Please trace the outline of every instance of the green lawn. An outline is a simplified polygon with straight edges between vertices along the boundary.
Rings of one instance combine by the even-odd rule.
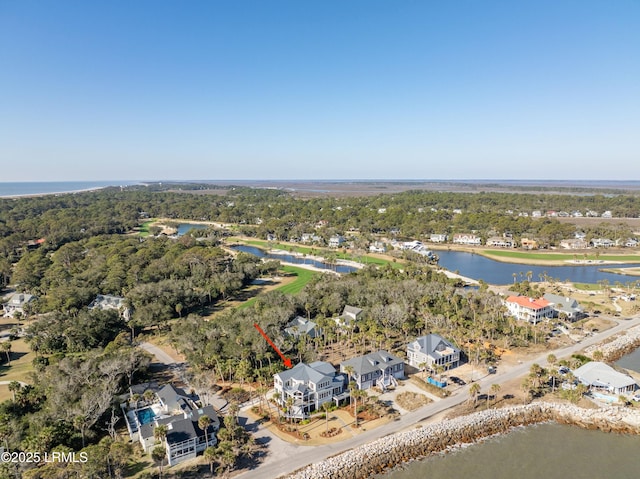
[[[139,232],[140,236],[146,237],[150,234],[149,231],[150,225],[156,221],[154,218],[143,223],[139,228]]]
[[[602,286],[598,284],[586,283],[573,283],[573,287],[574,287],[579,290],[590,291],[594,291],[601,290]]]
[[[287,273],[293,274],[297,276],[296,280],[293,282],[276,289],[286,294],[295,294],[301,291],[304,287],[312,278],[318,274],[318,272],[302,268],[287,265],[281,268]]]
[[[307,283],[316,275],[319,274],[318,272],[302,268],[291,266],[284,266],[280,269],[286,273],[295,275],[296,279],[292,282],[273,289],[286,294],[295,294],[302,290]],[[259,296],[255,296],[241,304],[238,308],[243,309],[249,307],[256,301]]]

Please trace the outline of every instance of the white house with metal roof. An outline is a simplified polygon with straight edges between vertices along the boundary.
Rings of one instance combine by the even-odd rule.
[[[321,336],[322,332],[315,322],[301,316],[298,316],[289,323],[285,329],[286,334],[295,338],[299,338],[301,335],[305,335],[309,337],[309,338],[313,338]]]
[[[15,292],[9,297],[7,302],[3,306],[5,312],[4,315],[9,317],[13,317],[18,312],[24,315],[25,313],[25,309],[29,303],[37,298],[31,294],[19,292]]]
[[[460,350],[447,340],[436,334],[430,334],[418,338],[407,345],[407,357],[409,365],[418,368],[440,366],[449,369],[459,366],[460,360]]]
[[[573,371],[574,376],[583,384],[591,388],[603,390],[616,395],[626,395],[631,394],[639,387],[632,377],[616,370],[603,362],[591,361],[578,368]]]
[[[166,426],[167,434],[161,445],[165,446],[167,461],[170,466],[186,460],[194,458],[208,447],[215,446],[217,442],[216,434],[220,426],[220,422],[217,414],[212,405],[201,406],[197,404],[183,392],[168,384],[155,392],[151,402],[135,402],[131,408],[131,400],[121,404],[125,417],[128,430],[132,440],[138,440],[145,452],[151,452],[158,443],[154,433],[156,428],[161,425]],[[207,416],[209,420],[205,431],[201,427],[200,420],[202,416]]]
[[[403,360],[384,350],[380,350],[366,355],[350,359],[340,363],[340,371],[344,373],[349,373],[356,383],[358,389],[363,390],[375,386],[379,387],[383,390],[390,385],[397,385],[397,379],[404,379],[404,364]]]
[[[577,320],[585,314],[582,308],[579,304],[578,301],[572,298],[549,293],[544,293],[543,299],[547,300],[557,316],[561,314],[565,315],[567,319],[573,320]]]
[[[274,375],[274,388],[276,392],[279,404],[286,410],[285,415],[292,418],[303,419],[307,418],[312,411],[318,410],[322,403],[333,401],[337,402],[350,396],[346,391],[347,381],[345,375],[337,374],[335,368],[328,362],[317,361],[309,364],[299,363],[290,369],[281,372]]]

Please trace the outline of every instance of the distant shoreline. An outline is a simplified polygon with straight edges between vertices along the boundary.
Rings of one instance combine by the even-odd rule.
[[[111,186],[101,186],[99,187],[89,188],[77,190],[59,191],[52,192],[30,193],[10,195],[0,195],[0,198],[10,199],[25,198],[37,197],[55,195],[71,194],[87,192],[102,190]]]
[[[96,191],[112,187],[126,187],[134,185],[140,185],[145,183],[130,181],[63,181],[41,182],[0,182],[0,198],[5,199],[14,199],[38,197],[44,196],[72,194]]]

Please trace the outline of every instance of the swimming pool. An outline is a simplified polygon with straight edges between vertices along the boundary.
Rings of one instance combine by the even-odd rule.
[[[137,411],[136,413],[139,423],[142,425],[149,423],[153,421],[156,415],[153,410],[149,407],[145,408]]]

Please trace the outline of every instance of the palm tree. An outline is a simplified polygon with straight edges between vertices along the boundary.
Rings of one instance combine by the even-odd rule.
[[[162,479],[163,471],[163,464],[166,457],[166,449],[162,446],[156,446],[152,451],[152,459],[159,464],[159,475],[160,479]]]
[[[9,391],[12,392],[13,396],[13,402],[17,401],[16,400],[16,392],[19,392],[22,388],[22,386],[20,382],[16,381],[11,381],[8,386]]]
[[[210,417],[206,415],[202,415],[198,420],[198,426],[204,431],[205,435],[205,446],[208,447],[208,433],[207,429],[211,423],[211,419]]]
[[[470,386],[469,391],[469,393],[474,402],[474,406],[475,406],[479,393],[480,395],[481,387],[479,383],[474,383]]]
[[[425,362],[421,362],[418,366],[423,372],[423,380],[427,381],[426,380],[426,369],[427,363]]]
[[[149,404],[151,404],[155,397],[155,393],[150,389],[148,389],[144,391],[143,395],[143,399]]]
[[[0,350],[6,353],[7,361],[8,364],[10,364],[10,359],[11,361],[10,354],[12,346],[10,341],[8,341],[0,343]]]
[[[321,406],[323,411],[325,412],[326,426],[326,433],[328,433],[329,409],[330,411],[331,405],[331,403],[329,402],[324,402]]]
[[[280,424],[281,418],[280,412],[281,410],[281,404],[282,394],[276,391],[273,395],[272,398],[276,404],[276,409],[278,416],[278,424]]]
[[[210,473],[213,478],[214,476],[214,471],[213,467],[217,456],[216,449],[217,448],[212,447],[208,447],[203,451],[203,456],[208,463],[210,467]]]
[[[162,444],[165,440],[167,436],[168,430],[167,426],[163,424],[156,426],[154,430],[154,438]]]
[[[497,395],[501,389],[501,388],[500,384],[495,383],[493,384],[492,384],[490,389],[494,400],[494,406],[497,401]]]

